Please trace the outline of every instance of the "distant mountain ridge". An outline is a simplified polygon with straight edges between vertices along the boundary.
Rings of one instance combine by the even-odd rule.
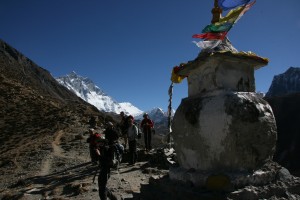
[[[133,115],[136,120],[143,120],[143,113],[147,112],[150,118],[156,123],[161,123],[166,124],[168,116],[167,112],[165,112],[160,108],[154,108],[148,111],[142,111],[133,105],[129,102],[119,103],[110,96],[105,93],[100,87],[96,86],[93,81],[86,77],[83,77],[77,74],[73,71],[68,75],[56,78],[59,83],[67,88],[81,98],[87,102],[93,105],[102,111],[106,112],[110,112],[118,114],[123,111],[128,115]],[[174,115],[175,111],[172,111],[172,116]]]
[[[133,116],[139,115],[144,112],[139,109],[128,102],[120,103],[114,100],[111,96],[107,95],[104,91],[97,86],[95,85],[93,81],[86,77],[83,77],[77,74],[74,71],[69,74],[68,75],[56,78],[57,81],[62,85],[68,88],[68,89],[87,102],[93,105],[99,109],[101,111],[117,113],[119,113],[123,111],[128,114],[135,115]]]
[[[290,67],[287,71],[282,74],[281,74],[274,76],[273,80],[268,92],[266,93],[266,97],[269,97],[280,96],[295,93],[299,93],[300,91],[300,68],[298,67]]]

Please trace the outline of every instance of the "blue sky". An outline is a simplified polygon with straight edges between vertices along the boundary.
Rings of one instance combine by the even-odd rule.
[[[54,77],[63,76],[73,71],[82,76],[90,78],[101,88],[118,102],[130,102],[140,109],[145,111],[155,107],[160,107],[166,111],[168,104],[168,90],[172,68],[180,63],[195,59],[200,50],[193,42],[192,35],[200,32],[211,20],[211,11],[214,0],[86,0],[1,0],[0,5],[0,38],[21,52],[40,66],[48,70]],[[255,72],[257,91],[268,92],[273,76],[284,72],[291,66],[300,67],[299,39],[300,25],[300,0],[287,0],[283,1],[275,0],[257,0],[256,4],[245,14],[231,30],[227,36],[239,51],[251,51],[260,56],[269,58],[269,64]],[[180,84],[174,85],[173,106],[176,109],[180,103],[181,99],[187,97],[187,82],[185,81]]]

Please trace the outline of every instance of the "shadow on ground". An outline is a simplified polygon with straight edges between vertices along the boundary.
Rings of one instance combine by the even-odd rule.
[[[38,176],[30,177],[26,179],[18,181],[12,188],[20,187],[24,188],[24,186],[30,189],[25,189],[22,193],[35,194],[39,194],[43,196],[50,194],[55,192],[57,188],[63,188],[62,194],[68,196],[73,196],[77,195],[81,192],[80,189],[84,183],[79,183],[83,180],[94,175],[98,168],[98,166],[94,166],[89,162],[81,164],[53,173],[43,176]],[[78,182],[78,184],[75,183]]]

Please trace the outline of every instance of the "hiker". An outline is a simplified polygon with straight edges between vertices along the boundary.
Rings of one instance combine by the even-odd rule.
[[[91,116],[88,123],[89,123],[91,129],[92,128],[96,128],[97,123],[96,118],[95,116]]]
[[[144,113],[143,118],[144,118],[141,123],[142,133],[143,131],[144,135],[145,147],[146,151],[150,151],[152,149],[151,142],[151,138],[152,128],[154,127],[154,123],[153,122],[149,117],[147,113]]]
[[[92,164],[96,165],[98,160],[98,157],[96,152],[98,139],[100,138],[100,134],[95,132],[95,130],[91,128],[90,130],[89,128],[89,134],[90,134],[86,141],[88,144],[89,142],[89,147],[91,162]]]
[[[117,131],[114,126],[112,122],[108,122],[107,125],[108,125],[106,129],[103,133],[105,134],[105,138],[108,142],[109,145],[114,144],[116,142],[118,142],[119,136]]]
[[[107,145],[108,145],[111,151],[110,152],[112,160],[114,159],[114,162],[111,164],[112,166],[117,167],[113,165],[115,165],[116,160],[116,158],[118,162],[121,162],[122,155],[124,151],[124,149],[123,145],[120,144],[118,138],[119,140],[119,133],[115,127],[114,126],[112,122],[108,122],[108,126],[107,128],[104,132],[105,136],[105,140],[107,141]]]
[[[138,128],[134,123],[134,118],[131,116],[129,116],[127,120],[128,120],[128,124],[129,124],[127,132],[128,132],[128,137],[129,151],[130,159],[129,164],[134,165],[136,163],[137,159],[137,146],[138,132]]]
[[[127,118],[128,118],[123,111],[121,113],[120,111],[121,120],[119,124],[121,131],[122,136],[124,140],[124,148],[125,150],[128,142],[128,136],[127,132],[128,126],[128,122]]]
[[[100,170],[99,174],[98,179],[99,194],[100,200],[107,200],[107,196],[110,199],[117,199],[106,186],[107,186],[107,182],[110,177],[110,172],[112,165],[112,156],[114,146],[118,141],[118,134],[114,127],[112,122],[108,122],[108,126],[104,132],[105,135],[105,139],[106,143],[102,146],[100,146],[100,150],[98,152],[99,157],[101,165],[100,166]]]

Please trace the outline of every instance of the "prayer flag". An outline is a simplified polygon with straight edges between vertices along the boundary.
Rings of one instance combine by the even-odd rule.
[[[218,46],[222,41],[223,40],[207,40],[203,41],[198,41],[200,42],[193,41],[193,43],[195,43],[199,48],[204,49],[212,49]]]
[[[225,37],[227,33],[227,32],[214,33],[208,32],[210,33],[196,34],[195,34],[191,37],[196,38],[206,39],[215,40],[223,40]]]
[[[257,0],[254,0],[254,1],[244,6],[241,6],[237,8],[230,10],[226,16],[222,18],[217,22],[213,24],[208,25],[202,30],[202,34],[196,34],[191,37],[196,38],[204,39],[205,41],[196,42],[194,41],[195,44],[199,47],[203,49],[212,49],[218,46],[225,37],[230,30],[237,21],[253,6],[256,1]]]
[[[251,2],[253,3],[248,4],[245,6],[230,10],[225,17],[223,17],[219,20],[220,21],[214,24],[216,25],[221,25],[223,23],[234,23],[240,19],[254,4],[256,1]]]
[[[207,25],[202,31],[202,33],[215,32],[215,33],[218,32],[225,32],[229,31],[233,24],[234,23],[230,23],[226,22],[225,23],[213,24]]]
[[[223,23],[234,23],[239,16],[242,12],[243,11],[243,7],[238,7],[238,8],[230,10],[225,17],[221,17],[219,21],[219,22],[216,23],[217,25]]]
[[[172,71],[171,77],[171,81],[174,83],[180,83],[185,77],[186,76],[181,76],[176,74],[176,72],[178,72],[179,71],[181,67],[175,66]]]
[[[221,9],[225,11],[231,9],[235,8],[239,6],[247,4],[250,0],[218,0],[218,5]]]

